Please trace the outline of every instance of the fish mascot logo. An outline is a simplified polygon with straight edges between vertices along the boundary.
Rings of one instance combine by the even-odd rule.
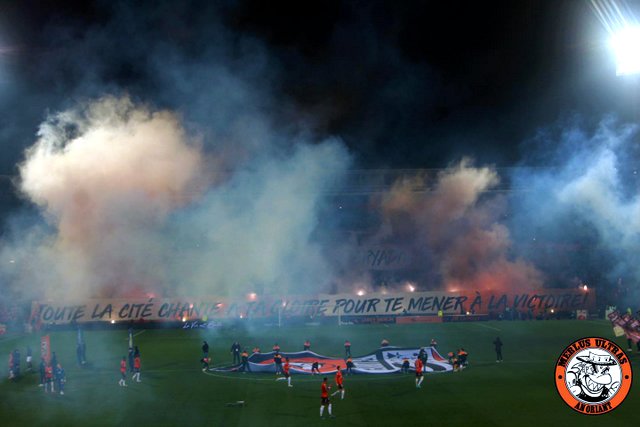
[[[627,356],[619,346],[608,339],[596,337],[578,339],[563,350],[556,364],[555,371],[555,381],[557,390],[564,401],[573,409],[578,412],[589,415],[600,415],[611,411],[620,405],[626,397],[630,389],[632,381],[632,371],[630,362]]]

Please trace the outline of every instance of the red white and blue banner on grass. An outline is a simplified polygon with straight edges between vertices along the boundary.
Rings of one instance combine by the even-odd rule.
[[[636,319],[632,315],[627,313],[622,315],[617,311],[608,314],[608,318],[611,320],[615,335],[620,336],[625,335],[627,339],[630,339],[634,342],[638,343],[640,340],[640,320]]]
[[[414,363],[420,352],[420,348],[390,347],[381,348],[369,354],[351,359],[354,365],[351,372],[359,374],[385,374],[399,372],[405,358],[409,360],[411,370],[413,370]],[[345,360],[340,358],[325,356],[309,351],[291,353],[285,352],[280,353],[283,363],[285,358],[289,358],[290,371],[295,374],[312,374],[312,363],[318,362],[320,374],[333,374],[339,369],[343,371],[347,369]],[[275,352],[267,353],[253,353],[248,360],[248,372],[274,373],[276,369],[274,358]],[[424,347],[427,357],[427,362],[424,368],[424,373],[430,373],[452,371],[452,366],[432,347]],[[226,372],[240,372],[244,370],[242,364],[212,368],[211,371]]]

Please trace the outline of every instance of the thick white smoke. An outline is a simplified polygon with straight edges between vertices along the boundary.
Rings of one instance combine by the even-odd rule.
[[[78,296],[128,291],[163,280],[163,250],[165,239],[161,232],[163,224],[171,212],[185,205],[198,194],[207,180],[198,143],[186,135],[175,115],[165,111],[153,112],[142,106],[136,106],[127,98],[107,97],[96,102],[52,116],[40,128],[37,142],[26,152],[26,159],[20,166],[20,191],[42,209],[55,234],[46,238],[35,247],[28,259],[22,261],[31,265],[36,276],[40,270],[49,272],[51,284],[47,289]]]
[[[640,207],[640,194],[638,161],[640,152],[637,147],[638,126],[620,123],[612,117],[606,117],[591,131],[576,123],[566,125],[556,137],[545,133],[537,140],[538,148],[537,157],[545,157],[554,167],[541,170],[522,170],[515,177],[515,184],[529,190],[521,195],[520,204],[514,204],[514,212],[518,228],[525,230],[537,230],[545,239],[576,246],[580,250],[569,261],[566,270],[574,275],[578,281],[589,281],[591,285],[606,289],[613,288],[624,278],[624,283],[636,284],[640,276],[639,259]],[[541,147],[553,147],[542,152]],[[601,294],[613,295],[609,290]],[[559,253],[555,256],[567,256]]]
[[[12,258],[15,284],[31,290],[40,297],[76,297],[137,294],[148,292],[187,295],[199,293],[219,294],[261,287],[261,291],[280,292],[287,290],[316,289],[331,282],[331,270],[324,260],[323,249],[315,237],[322,193],[343,174],[349,163],[349,155],[337,140],[314,145],[299,143],[293,148],[278,150],[266,144],[261,152],[243,156],[242,165],[220,173],[218,159],[205,156],[198,139],[187,134],[175,114],[135,104],[128,98],[108,97],[53,116],[41,126],[36,143],[27,151],[25,160],[20,167],[20,190],[40,208],[49,225],[22,229],[20,238],[3,246],[4,256]]]
[[[334,269],[327,261],[327,255],[334,243],[326,240],[318,228],[320,206],[329,187],[340,180],[350,162],[348,153],[338,141],[328,141],[319,145],[297,145],[288,156],[261,160],[254,167],[241,169],[228,181],[208,193],[198,206],[178,218],[176,227],[184,229],[183,224],[192,224],[185,236],[185,248],[182,252],[177,277],[187,289],[195,286],[202,294],[214,289],[228,293],[255,291],[273,294],[306,293],[327,289],[333,278]]]
[[[419,265],[427,263],[437,272],[431,276],[432,283],[422,283],[428,287],[439,286],[451,289],[485,289],[502,290],[542,286],[543,276],[531,263],[515,257],[510,252],[512,245],[510,233],[502,218],[506,208],[504,199],[498,194],[489,192],[499,183],[499,177],[492,167],[474,167],[469,159],[464,160],[439,173],[432,182],[425,183],[425,193],[416,193],[414,182],[399,182],[385,197],[383,204],[386,221],[391,224],[394,234],[404,239],[403,244],[408,245],[417,253],[422,253],[422,258],[415,260]]]

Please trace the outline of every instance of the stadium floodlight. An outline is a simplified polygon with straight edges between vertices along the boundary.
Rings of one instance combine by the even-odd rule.
[[[610,45],[614,53],[616,60],[616,74],[620,76],[636,74],[640,73],[640,26],[627,26],[612,35],[610,41]]]

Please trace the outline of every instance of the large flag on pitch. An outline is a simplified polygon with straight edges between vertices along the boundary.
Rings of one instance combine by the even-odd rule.
[[[354,366],[351,372],[361,374],[383,374],[399,372],[405,357],[410,363],[410,370],[414,369],[414,363],[420,352],[421,348],[383,347],[371,353],[352,359]],[[308,351],[289,353],[285,352],[280,353],[284,364],[284,358],[289,358],[291,373],[311,374],[312,363],[318,362],[320,373],[325,374],[335,373],[338,369],[343,370],[347,369],[345,359],[321,355]],[[422,347],[427,355],[427,362],[423,372],[428,373],[451,371],[452,367],[437,351],[434,347]],[[267,353],[253,353],[248,360],[250,372],[275,372],[274,352]],[[212,370],[229,372],[242,370],[242,364],[213,368]]]

